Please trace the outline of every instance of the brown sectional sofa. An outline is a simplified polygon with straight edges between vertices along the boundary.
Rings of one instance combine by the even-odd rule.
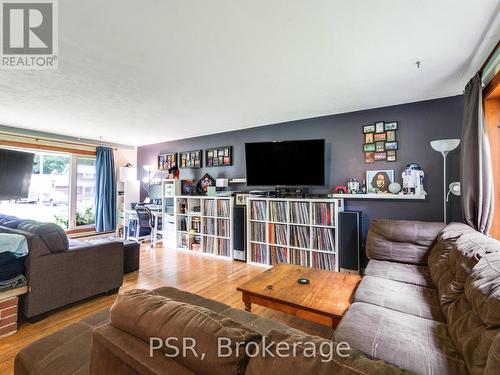
[[[367,254],[370,259],[365,275],[356,292],[353,303],[335,331],[334,340],[349,342],[354,347],[371,356],[382,359],[394,365],[421,374],[500,374],[500,242],[480,234],[464,224],[453,223],[443,228],[443,224],[401,221],[376,220],[371,222],[367,243]]]
[[[102,293],[118,289],[123,283],[123,242],[112,242],[101,244],[90,244],[74,240],[68,240],[67,235],[61,227],[54,224],[20,219],[12,216],[0,215],[0,232],[19,234],[25,236],[28,242],[29,254],[25,260],[26,276],[28,280],[29,292],[23,299],[23,312],[25,317],[30,318],[37,317],[44,313],[77,301]]]
[[[120,296],[111,311],[111,322],[106,321],[105,313],[94,319],[93,329],[88,325],[89,317],[78,327],[70,326],[23,349],[16,358],[15,374],[51,374],[47,369],[66,369],[60,373],[181,374],[206,373],[288,374],[292,373],[339,374],[386,374],[410,372],[420,374],[500,374],[500,243],[484,236],[462,224],[454,223],[445,227],[440,223],[376,220],[371,223],[367,244],[367,254],[370,259],[365,275],[356,292],[353,303],[335,330],[333,342],[347,341],[354,349],[348,359],[336,357],[326,365],[304,357],[282,360],[251,358],[219,365],[213,357],[209,362],[166,357],[160,354],[149,357],[148,335],[181,336],[196,335],[201,341],[211,342],[220,332],[199,315],[223,322],[224,329],[235,329],[252,341],[266,337],[278,342],[291,342],[305,338],[318,344],[325,341],[282,324],[196,295],[168,287],[156,289],[152,292],[136,291]],[[78,359],[69,360],[67,353],[77,353]]]

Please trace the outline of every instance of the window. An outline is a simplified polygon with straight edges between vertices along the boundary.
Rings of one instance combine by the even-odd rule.
[[[95,158],[81,157],[77,157],[77,186],[76,209],[76,226],[94,224],[95,222],[94,209],[95,187]]]
[[[71,229],[78,226],[91,225],[95,222],[94,206],[95,188],[95,157],[83,157],[67,153],[46,152],[28,149],[22,149],[35,154],[29,196],[23,199],[8,201],[0,201],[0,213],[6,214],[25,219],[31,219],[44,222],[52,222],[60,225],[65,229]]]

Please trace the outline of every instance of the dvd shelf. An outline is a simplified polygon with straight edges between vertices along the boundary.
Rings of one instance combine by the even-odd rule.
[[[312,266],[316,268],[319,268],[327,270],[336,271],[335,258],[332,254],[323,253],[312,253]]]
[[[292,223],[303,224],[308,224],[309,222],[309,210],[310,206],[309,202],[290,202],[290,213],[291,217],[290,220]]]
[[[230,223],[228,219],[217,219],[218,225],[217,223],[218,231],[218,236],[223,237],[229,237]]]
[[[265,227],[265,223],[257,222],[251,222],[251,232],[250,230],[251,236],[249,237],[253,240],[251,241],[260,242],[266,242],[266,238],[265,233],[266,235]]]
[[[247,230],[249,234],[247,249],[249,262],[257,265],[270,266],[280,263],[287,263],[320,268],[327,270],[338,270],[337,250],[338,236],[336,225],[339,211],[343,211],[343,199],[278,198],[256,197],[250,196],[247,203],[250,214],[247,223]]]
[[[232,197],[226,197],[183,196],[177,196],[175,205],[176,209],[176,239],[177,248],[180,249],[199,252],[203,254],[226,257],[232,257],[232,243],[231,239],[232,227]]]
[[[331,205],[327,203],[313,203],[313,224],[318,225],[327,226],[331,226],[332,222]]]
[[[267,217],[266,212],[266,210],[267,206],[265,201],[251,201],[251,220],[265,221]]]
[[[286,230],[287,232],[287,227],[285,226],[287,225],[270,223],[269,226],[269,244],[287,245],[287,241],[286,239],[287,235]]]
[[[309,262],[310,253],[309,251],[294,249],[290,249],[290,263],[293,264],[305,266],[310,266],[310,260]]]
[[[271,265],[275,265],[281,263],[288,263],[287,258],[288,260],[287,252],[288,254],[288,249],[283,247],[271,246],[270,247]]]
[[[322,228],[313,227],[313,248],[317,250],[321,250],[330,252],[334,252],[334,237],[333,230],[328,228]]]
[[[250,258],[252,262],[259,264],[268,264],[269,260],[268,253],[268,249],[267,245],[266,245],[254,243],[250,244]]]
[[[287,216],[286,212],[287,208],[287,202],[285,201],[271,201],[273,202],[269,202],[269,218],[271,222],[275,222],[284,223],[287,221]]]

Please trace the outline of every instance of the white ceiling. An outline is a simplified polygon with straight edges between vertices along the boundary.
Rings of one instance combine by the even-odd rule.
[[[469,78],[469,65],[493,16],[499,12],[499,0],[354,0],[219,0],[215,1],[197,0],[76,0],[59,2],[59,69],[55,71],[0,71],[0,124],[132,145],[140,145],[274,123],[460,94]],[[421,68],[416,70],[415,61],[421,61]]]

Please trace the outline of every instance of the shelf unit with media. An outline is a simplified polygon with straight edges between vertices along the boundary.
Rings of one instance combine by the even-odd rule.
[[[232,258],[232,217],[233,203],[231,197],[204,196],[178,196],[176,199],[175,211],[176,221],[176,245],[177,249],[196,252],[203,254],[228,258]]]
[[[318,199],[249,197],[247,204],[248,213],[247,224],[247,233],[249,233],[247,244],[247,259],[250,264],[265,266],[272,266],[279,263],[295,264],[335,271],[339,271],[338,256],[338,234],[337,227],[339,211],[343,211],[343,199]]]

